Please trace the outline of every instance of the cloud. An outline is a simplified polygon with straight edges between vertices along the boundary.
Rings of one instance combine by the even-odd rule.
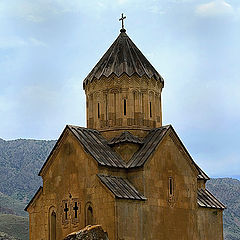
[[[30,42],[35,46],[46,47],[47,46],[46,43],[43,42],[37,39],[32,37],[31,39],[30,37]]]
[[[210,17],[225,16],[229,16],[234,15],[234,10],[232,6],[228,3],[223,0],[217,0],[204,4],[198,5],[196,9],[196,14],[203,17]]]
[[[164,12],[163,10],[160,6],[156,5],[153,5],[149,7],[149,11],[152,13],[157,14],[165,14],[165,10]]]
[[[26,40],[19,38],[21,37],[0,37],[0,49],[7,49],[12,48],[23,47],[27,45],[28,44]]]
[[[33,37],[32,37],[28,40],[21,38],[17,36],[9,36],[7,37],[0,37],[0,49],[10,49],[24,47],[31,46],[42,47],[46,47],[47,45],[43,42]]]
[[[127,3],[129,1],[127,0],[117,0],[118,4],[122,5],[123,4]]]

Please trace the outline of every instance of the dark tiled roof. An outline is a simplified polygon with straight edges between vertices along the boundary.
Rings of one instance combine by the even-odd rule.
[[[100,165],[112,167],[125,168],[126,166],[125,162],[124,162],[118,154],[108,146],[108,143],[106,139],[101,135],[99,131],[91,129],[80,127],[67,125],[81,143],[86,151],[87,152],[92,155],[92,156]]]
[[[112,149],[106,139],[101,135],[99,131],[92,129],[85,128],[76,126],[67,125],[65,129],[69,129],[76,137],[80,142],[84,148],[100,165],[105,166],[117,168],[131,168],[142,167],[149,158],[161,141],[165,135],[168,130],[170,129],[177,135],[171,125],[166,126],[159,128],[155,128],[150,131],[146,137],[142,140],[142,144],[138,151],[134,154],[127,164],[124,161],[121,156]],[[41,169],[38,175],[42,176],[41,175],[51,156],[58,147],[61,140],[64,134],[65,130],[64,130],[54,147]],[[199,172],[198,179],[208,180],[209,178],[197,165],[193,160],[179,139],[180,142],[196,168]],[[129,133],[131,136],[131,141],[138,141],[133,135]],[[112,142],[116,142],[113,139]]]
[[[181,144],[181,145],[191,160],[193,164],[199,172],[198,179],[209,180],[209,178],[200,168],[194,161],[183,144],[179,138],[171,125],[167,125],[159,128],[155,128],[151,130],[147,136],[143,139],[143,144],[141,148],[134,154],[127,164],[127,167],[130,168],[140,167],[143,166],[148,159],[155,150],[169,129],[171,129]]]
[[[146,200],[146,198],[136,190],[134,186],[126,179],[121,177],[111,176],[102,175],[98,174],[98,176],[103,184],[114,194],[116,198],[126,199],[133,200]]]
[[[217,209],[225,209],[226,207],[218,200],[206,189],[199,189],[197,193],[197,202],[200,207],[212,208]]]
[[[109,145],[112,145],[120,143],[131,143],[142,144],[142,141],[137,137],[132,134],[128,131],[124,131],[122,134],[114,138],[110,141],[109,140]]]
[[[160,142],[167,131],[170,127],[171,126],[165,126],[167,127],[156,128],[152,129],[149,133],[143,140],[143,145],[133,156],[129,161],[127,165],[129,167],[127,168],[142,167],[149,157],[154,151]]]
[[[211,179],[207,176],[209,175],[206,175],[206,172],[205,174],[201,168],[200,170],[200,168],[195,162],[195,165],[199,172],[198,179],[201,180],[206,180],[204,181]]]
[[[119,76],[125,73],[129,76],[136,74],[141,77],[146,76],[149,78],[155,78],[163,83],[164,81],[160,74],[156,70],[132,41],[124,31],[119,34],[117,38],[100,60],[84,80],[83,85],[84,89],[88,82],[92,82],[95,78],[98,79],[103,76],[108,77],[112,74]]]
[[[36,198],[37,196],[38,198],[39,194],[41,194],[43,190],[43,188],[41,185],[33,197],[25,208],[24,210],[27,211],[28,208]]]

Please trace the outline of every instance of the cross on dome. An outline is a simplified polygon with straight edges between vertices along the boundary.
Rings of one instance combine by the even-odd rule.
[[[120,17],[119,21],[122,21],[122,29],[120,30],[121,32],[124,31],[125,33],[126,30],[124,28],[124,19],[126,19],[126,15],[125,17],[123,13],[122,12],[121,19]]]

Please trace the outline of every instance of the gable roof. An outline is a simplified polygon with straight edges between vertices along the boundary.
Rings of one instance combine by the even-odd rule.
[[[143,139],[143,145],[132,157],[127,164],[128,169],[129,168],[142,167],[156,149],[159,144],[163,139],[167,132],[171,130],[173,132],[184,151],[186,153],[196,169],[199,172],[198,179],[209,180],[210,178],[205,174],[203,170],[201,170],[199,166],[196,164],[178,136],[171,125],[169,125],[158,128],[151,129],[148,135]]]
[[[217,198],[206,189],[198,189],[197,194],[197,202],[200,207],[211,208],[218,209],[222,209],[222,210],[226,208]]]
[[[143,145],[132,157],[127,164],[127,167],[130,168],[140,167],[143,166],[150,156],[154,151],[163,138],[167,131],[170,127],[170,126],[171,125],[159,128],[155,128],[151,130],[150,131],[147,136],[143,139]]]
[[[112,145],[122,143],[131,143],[142,144],[142,142],[139,138],[135,136],[131,133],[128,131],[124,131],[123,133],[116,137],[115,137],[109,141],[109,145]]]
[[[113,176],[109,176],[98,174],[98,176],[103,184],[113,193],[116,198],[134,200],[146,200],[146,197],[145,197],[137,191],[133,185],[125,178]]]
[[[141,77],[145,76],[149,78],[153,78],[163,83],[164,83],[164,80],[142,53],[132,41],[123,29],[117,38],[103,56],[95,66],[84,80],[83,85],[83,89],[90,82],[91,82],[95,79],[99,79],[103,76],[108,77],[112,74],[114,74],[118,77],[125,73],[129,76],[136,74]]]
[[[109,145],[107,141],[101,134],[99,131],[92,129],[69,125],[67,125],[54,147],[41,169],[38,176],[40,176],[43,170],[47,164],[51,156],[54,152],[58,146],[63,136],[66,129],[69,129],[79,141],[87,152],[101,165],[104,166],[116,168],[125,168],[123,169],[142,167],[153,153],[156,149],[159,144],[163,139],[167,132],[171,130],[177,138],[180,144],[199,173],[198,178],[206,181],[210,179],[200,168],[194,161],[179,138],[171,125],[164,126],[159,128],[155,128],[149,131],[148,135],[142,140],[142,145],[137,152],[135,152],[130,160],[126,164],[119,154],[114,151]],[[128,137],[132,135],[131,140],[136,140],[132,134],[127,134]],[[120,140],[116,138],[116,142],[119,142]]]
[[[120,168],[125,168],[126,164],[122,159],[114,150],[110,148],[106,139],[101,135],[99,131],[91,129],[81,127],[73,126],[68,125],[68,127],[82,144],[86,152],[88,152],[100,165],[104,166]]]
[[[55,145],[46,160],[39,172],[38,174],[40,177],[42,173],[45,168],[51,157],[58,147],[59,146],[62,139],[66,130],[70,130],[82,145],[87,153],[89,153],[100,165],[104,166],[120,168],[126,168],[126,164],[122,159],[108,144],[107,140],[101,135],[99,131],[92,129],[75,126],[71,125],[67,125],[63,131]]]

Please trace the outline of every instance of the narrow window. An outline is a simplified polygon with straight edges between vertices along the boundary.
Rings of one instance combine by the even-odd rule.
[[[86,215],[87,218],[86,225],[93,225],[93,210],[91,206],[88,206],[87,211],[87,217]]]
[[[116,120],[117,108],[117,97],[115,92],[114,95],[114,124],[116,124]]]
[[[134,118],[135,116],[135,109],[136,105],[135,107],[136,103],[136,93],[134,91],[133,96],[134,105],[133,103],[134,110]]]
[[[100,118],[100,103],[98,103],[98,118]]]
[[[73,208],[74,212],[74,217],[77,218],[78,216],[78,209],[79,209],[77,205],[77,203],[76,201]]]
[[[173,194],[173,178],[171,177],[169,177],[169,195],[172,196]]]
[[[152,105],[150,101],[150,119],[152,116]]]
[[[51,213],[50,226],[50,240],[56,240],[56,213],[54,211]]]
[[[106,124],[107,126],[108,116],[108,98],[106,93],[105,98],[105,105],[106,103],[105,110],[106,120]]]
[[[65,215],[65,219],[66,221],[68,217],[68,213],[69,209],[67,205],[67,203],[65,203],[65,208],[64,209]]]
[[[124,99],[124,116],[126,116],[126,99]]]

